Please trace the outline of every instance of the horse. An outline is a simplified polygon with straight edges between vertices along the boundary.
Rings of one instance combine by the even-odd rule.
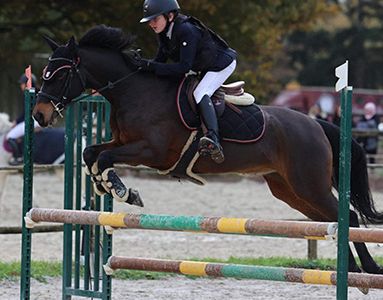
[[[53,52],[43,73],[43,84],[33,111],[33,116],[41,126],[51,125],[65,107],[74,101],[87,88],[98,90],[111,104],[111,114],[110,123],[113,139],[106,143],[88,146],[82,154],[88,170],[96,184],[114,196],[118,200],[142,206],[140,196],[135,190],[126,188],[113,169],[113,164],[143,165],[162,171],[167,170],[176,164],[185,144],[190,137],[190,132],[181,123],[175,101],[180,79],[168,76],[158,76],[141,70],[123,54],[125,50],[131,48],[132,40],[121,29],[98,25],[87,32],[78,42],[72,36],[65,45],[61,45],[49,37],[44,37]],[[327,122],[318,122],[303,114],[286,108],[269,106],[260,106],[265,118],[265,128],[263,137],[254,143],[236,143],[222,140],[226,160],[221,164],[217,164],[208,157],[199,157],[192,168],[196,174],[246,173],[256,173],[263,176],[274,196],[314,221],[337,222],[338,210],[338,202],[333,192],[333,188],[337,189],[339,178],[339,128]],[[352,140],[351,202],[355,210],[350,210],[350,227],[360,227],[357,210],[363,221],[378,224],[383,224],[383,214],[376,210],[369,188],[366,160],[363,150],[356,142]],[[383,268],[374,261],[364,243],[354,243],[363,270],[368,273],[383,274]],[[362,272],[357,264],[349,246],[349,272]]]

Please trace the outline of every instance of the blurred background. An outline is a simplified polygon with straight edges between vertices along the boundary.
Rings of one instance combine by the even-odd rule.
[[[183,13],[194,15],[226,39],[239,54],[237,70],[231,80],[246,80],[246,89],[255,95],[259,103],[283,105],[306,112],[319,101],[328,114],[334,113],[338,99],[333,87],[335,83],[334,68],[348,59],[350,64],[349,75],[349,84],[356,88],[354,95],[354,113],[361,113],[364,102],[371,101],[376,102],[378,114],[382,114],[383,94],[383,0],[377,0],[264,0],[260,1],[238,0],[195,0],[191,1],[179,0]],[[0,0],[0,109],[15,117],[22,108],[18,100],[20,91],[18,80],[25,67],[30,64],[39,81],[44,66],[51,51],[40,36],[46,34],[63,44],[73,35],[78,39],[91,27],[98,24],[120,27],[126,32],[136,35],[136,47],[143,49],[143,56],[149,58],[153,56],[157,45],[155,35],[149,27],[139,23],[142,13],[143,0],[123,0],[42,1],[37,0],[25,1],[16,0],[11,1]]]

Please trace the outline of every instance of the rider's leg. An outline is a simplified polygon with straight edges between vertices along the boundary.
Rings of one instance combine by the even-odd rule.
[[[10,138],[6,140],[11,149],[12,153],[12,157],[9,161],[8,163],[11,165],[18,165],[23,163],[23,159],[22,155],[21,144],[15,139]]]
[[[202,154],[210,154],[213,160],[218,163],[222,163],[224,160],[223,150],[219,142],[219,135],[218,124],[215,110],[210,98],[213,94],[226,80],[233,72],[236,66],[236,61],[234,60],[229,66],[222,70],[217,72],[207,72],[198,85],[193,93],[196,102],[200,113],[201,118],[208,130],[205,137],[202,137],[199,144],[199,152]]]
[[[16,125],[7,133],[6,138],[8,139],[12,139],[16,140],[21,137],[24,136],[25,124],[24,122],[21,122]]]
[[[7,134],[6,137],[8,143],[12,149],[13,157],[10,159],[9,164],[12,165],[18,165],[23,163],[23,159],[22,144],[20,141],[23,137],[25,132],[25,122],[23,121],[14,126]],[[41,126],[34,120],[34,127],[35,129]]]
[[[7,133],[6,138],[9,146],[11,147],[12,151],[12,157],[9,161],[10,166],[11,165],[18,165],[23,163],[21,144],[17,140],[24,135],[24,129],[25,125],[23,121],[15,126]]]
[[[199,144],[199,151],[202,155],[206,154],[210,154],[211,158],[217,163],[222,163],[224,160],[224,156],[222,147],[220,143],[218,124],[217,118],[213,103],[208,95],[204,95],[202,99],[198,104],[198,108],[201,118],[207,129],[206,135],[200,139]]]

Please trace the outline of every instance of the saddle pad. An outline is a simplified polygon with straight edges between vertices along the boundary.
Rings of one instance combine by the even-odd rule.
[[[237,106],[232,104],[226,103],[225,109],[222,116],[218,120],[221,138],[224,141],[240,143],[248,143],[255,142],[261,138],[264,132],[265,126],[263,111],[255,104],[244,106]],[[187,98],[187,92],[188,80],[184,78],[180,84],[177,95],[177,105],[179,114],[181,121],[186,128],[190,130],[196,130],[201,127],[201,122],[198,115],[192,109]]]

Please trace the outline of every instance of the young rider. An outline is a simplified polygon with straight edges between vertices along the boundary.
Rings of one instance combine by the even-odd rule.
[[[159,44],[156,57],[152,60],[141,59],[139,65],[145,70],[152,71],[159,75],[183,75],[192,71],[202,74],[202,78],[194,92],[194,96],[201,118],[207,129],[206,135],[199,140],[199,153],[204,154],[209,154],[215,163],[222,163],[224,159],[223,149],[220,144],[219,132],[217,118],[212,102],[210,98],[213,94],[235,70],[237,54],[221,37],[208,28],[200,21],[193,17],[180,14],[180,7],[176,0],[145,0],[143,7],[143,17],[140,22],[148,24],[158,36]],[[166,63],[167,59],[172,59],[173,63]]]

